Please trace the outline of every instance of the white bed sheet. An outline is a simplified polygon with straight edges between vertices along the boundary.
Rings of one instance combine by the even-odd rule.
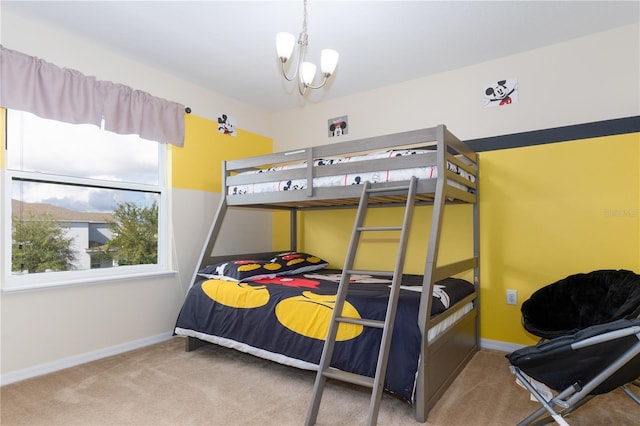
[[[188,329],[179,328],[175,328],[175,333],[178,335],[194,337],[211,343],[230,348],[285,365],[291,366],[302,369],[313,370],[317,370],[317,364],[311,363],[251,346],[240,342]],[[474,308],[473,302],[469,302],[458,309],[446,319],[428,330],[428,341],[430,342],[443,333]]]
[[[361,184],[367,181],[374,183],[379,183],[410,180],[414,176],[419,179],[432,179],[437,178],[437,168],[432,166],[405,169],[384,170],[371,172],[319,177],[312,178],[314,188],[323,187],[337,187]],[[307,179],[295,179],[260,183],[228,186],[228,195],[236,195],[293,190],[303,190],[307,188]],[[385,158],[409,155],[417,155],[435,152],[431,150],[392,150],[351,157],[336,157],[314,160],[314,166],[319,166]],[[253,174],[307,167],[305,162],[283,166],[245,172],[240,174]],[[474,176],[454,164],[448,162],[448,168],[472,182],[476,180]],[[465,186],[453,181],[449,183],[466,190]]]

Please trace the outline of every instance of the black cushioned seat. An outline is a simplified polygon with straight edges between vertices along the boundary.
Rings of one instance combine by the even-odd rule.
[[[521,309],[523,325],[526,330],[539,337],[549,339],[571,334],[591,326],[626,318],[635,318],[640,316],[640,275],[628,270],[599,270],[591,272],[575,274],[548,285],[534,292],[530,298],[524,302]]]

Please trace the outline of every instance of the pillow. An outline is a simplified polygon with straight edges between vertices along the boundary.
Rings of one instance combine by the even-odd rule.
[[[237,281],[241,281],[249,278],[253,279],[268,278],[272,278],[283,273],[281,264],[263,260],[235,260],[209,266],[199,271],[199,274],[211,278],[216,278]]]
[[[281,265],[281,269],[276,275],[290,275],[303,273],[312,271],[316,271],[325,268],[328,264],[328,262],[318,257],[311,254],[300,252],[288,252],[279,254],[270,260],[270,262]]]

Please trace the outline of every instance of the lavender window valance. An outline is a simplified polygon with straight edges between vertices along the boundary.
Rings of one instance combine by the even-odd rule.
[[[0,106],[7,108],[30,112],[44,118],[75,124],[93,124],[100,127],[103,119],[106,130],[121,134],[136,134],[145,139],[182,146],[184,145],[184,121],[185,107],[180,104],[162,99],[129,87],[107,81],[100,81],[74,70],[59,67],[43,60],[8,49],[0,45]]]

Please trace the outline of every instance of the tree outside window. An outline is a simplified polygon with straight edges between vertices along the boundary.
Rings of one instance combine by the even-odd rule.
[[[67,236],[66,230],[62,223],[47,215],[41,218],[31,214],[26,218],[20,219],[16,216],[12,216],[12,271],[33,273],[55,271],[67,271],[73,269],[76,256],[72,248],[73,238]]]
[[[158,208],[157,203],[153,203],[151,207],[142,207],[130,202],[128,202],[117,206],[113,213],[114,220],[108,223],[114,237],[105,245],[105,254],[111,253],[119,265],[129,265],[152,264],[157,263],[158,230]]]

